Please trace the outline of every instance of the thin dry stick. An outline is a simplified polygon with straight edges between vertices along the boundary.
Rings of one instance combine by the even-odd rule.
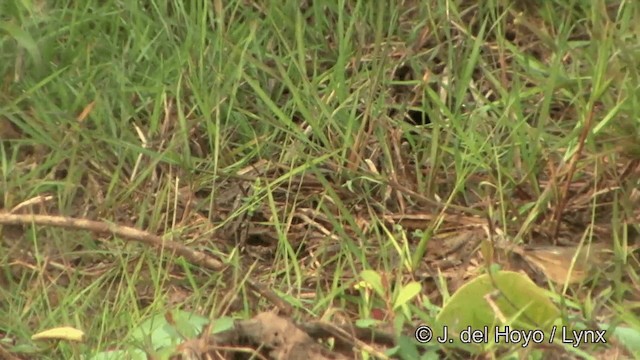
[[[365,351],[376,358],[383,359],[387,359],[389,357],[367,343],[370,342],[385,345],[392,347],[396,346],[396,340],[392,334],[372,328],[358,328],[348,329],[347,326],[340,326],[330,323],[322,321],[316,321],[314,322],[297,324],[297,326],[305,332],[311,337],[317,340],[320,339],[333,337],[336,344],[334,351],[338,350],[338,345],[346,349],[350,350],[354,348],[360,350]]]
[[[568,200],[568,193],[576,168],[578,160],[582,152],[587,136],[591,129],[591,125],[594,111],[592,106],[590,110],[585,122],[584,126],[580,135],[578,146],[570,162],[566,180],[563,190],[561,199],[556,208],[554,216],[556,221],[553,233],[554,242],[558,237],[564,209]]]
[[[184,245],[138,229],[106,222],[60,216],[0,213],[0,225],[24,225],[33,224],[79,230],[85,230],[100,234],[111,234],[129,240],[140,242],[157,249],[166,249],[186,259],[191,263],[215,271],[223,271],[226,266],[220,261],[203,252],[194,250]],[[290,314],[292,310],[290,306],[281,299],[271,290],[266,288],[247,278],[247,283],[251,289],[271,302],[284,313]]]

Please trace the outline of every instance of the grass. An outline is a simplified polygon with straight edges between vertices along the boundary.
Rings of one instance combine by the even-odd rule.
[[[121,239],[32,225],[2,227],[0,332],[41,358],[68,358],[122,345],[138,323],[168,309],[183,308],[211,318],[229,315],[245,318],[272,306],[245,289],[247,277],[270,287],[294,306],[296,317],[361,320],[382,317],[401,328],[431,322],[445,299],[464,281],[484,270],[478,254],[462,254],[463,263],[433,279],[415,277],[434,259],[433,247],[446,248],[447,233],[462,232],[489,222],[515,244],[550,245],[557,237],[577,244],[585,233],[588,241],[603,242],[616,251],[610,267],[592,282],[569,287],[561,294],[589,324],[601,322],[638,326],[637,262],[630,251],[638,231],[637,186],[639,88],[638,5],[630,1],[549,1],[540,3],[489,1],[378,2],[352,1],[264,4],[248,1],[63,1],[5,2],[0,5],[0,72],[1,204],[6,212],[29,200],[19,211],[97,219],[171,236],[176,241],[217,256],[230,266],[226,272],[211,272],[176,257]],[[84,329],[88,339],[79,350],[65,344],[42,351],[28,340],[34,332],[63,324]],[[420,280],[423,292],[399,312],[387,311],[393,294],[410,280]],[[382,274],[388,299],[362,288],[353,290],[364,268]],[[620,350],[619,343],[579,349],[594,358]],[[466,357],[446,349],[440,355]],[[508,356],[491,348],[488,356]],[[516,356],[531,355],[513,347]]]

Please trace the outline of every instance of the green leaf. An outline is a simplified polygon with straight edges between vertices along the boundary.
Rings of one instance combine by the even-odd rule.
[[[633,354],[640,357],[640,330],[629,327],[623,326],[617,326],[613,331],[613,336]],[[601,323],[600,328],[602,329],[606,329],[609,327]]]
[[[420,293],[422,289],[420,283],[416,282],[411,282],[401,288],[396,298],[393,307],[394,311],[395,310],[402,306],[406,304],[412,299]]]
[[[173,326],[167,322],[163,314],[158,314],[140,324],[131,334],[131,338],[136,342],[152,345],[154,350],[167,346],[176,345],[181,341],[179,334]]]
[[[398,350],[396,354],[402,359],[405,360],[419,359],[420,355],[417,348],[415,339],[404,336],[400,336],[398,339]]]
[[[89,359],[92,360],[118,360],[122,359],[137,360],[147,360],[147,354],[143,351],[139,349],[129,349],[127,350],[123,350],[107,351],[98,353]]]
[[[206,318],[193,313],[181,310],[175,310],[171,312],[175,323],[175,327],[182,336],[186,338],[193,338],[200,334],[202,330],[210,321]]]
[[[232,329],[235,325],[235,321],[233,318],[229,317],[222,317],[213,321],[213,326],[211,332],[213,334],[214,334],[226,331]]]
[[[363,270],[360,275],[363,281],[372,288],[377,295],[384,298],[385,297],[385,293],[384,289],[380,275],[376,272],[372,270]]]
[[[379,324],[381,322],[380,321],[373,319],[357,319],[355,322],[355,326],[359,327],[360,328],[368,328],[373,327]]]
[[[206,318],[181,310],[174,310],[171,314],[174,324],[169,323],[164,314],[159,314],[145,321],[132,332],[131,336],[133,340],[145,344],[150,344],[156,350],[165,347],[174,346],[183,341],[183,338],[191,338],[196,336],[201,332],[203,327],[209,322]]]
[[[508,325],[510,329],[529,330],[542,329],[545,335],[549,334],[550,328],[560,316],[560,311],[548,297],[546,291],[535,284],[525,275],[510,271],[499,271],[493,274],[493,279],[487,274],[477,277],[464,285],[450,298],[436,318],[436,325],[434,329],[434,335],[442,337],[445,326],[448,333],[449,343],[455,346],[463,348],[468,351],[481,351],[482,347],[478,345],[464,345],[459,341],[461,333],[470,330],[485,331],[490,344],[494,344],[496,326],[504,331],[504,325]],[[505,320],[504,324],[501,319]]]

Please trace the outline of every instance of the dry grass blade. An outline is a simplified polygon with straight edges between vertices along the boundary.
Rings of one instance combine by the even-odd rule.
[[[554,232],[553,233],[553,238],[557,239],[560,229],[564,209],[568,200],[569,189],[572,182],[573,177],[576,170],[577,162],[581,155],[585,144],[586,139],[591,129],[593,114],[593,108],[588,114],[582,129],[578,142],[578,146],[573,156],[569,165],[567,176],[563,189],[560,201],[556,207],[554,216],[555,220]]]

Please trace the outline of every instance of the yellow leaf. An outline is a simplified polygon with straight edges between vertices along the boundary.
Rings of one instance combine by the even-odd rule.
[[[72,341],[83,341],[84,336],[84,332],[80,330],[70,327],[58,327],[56,328],[48,329],[32,336],[31,339],[34,340],[39,340],[54,339]]]

